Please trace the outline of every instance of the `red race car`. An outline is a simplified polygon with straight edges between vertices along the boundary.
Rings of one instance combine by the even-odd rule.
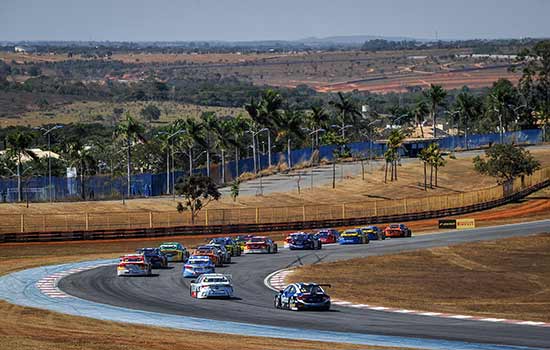
[[[321,229],[317,231],[316,235],[321,242],[322,244],[337,243],[339,239],[340,235],[339,231],[338,231],[334,229]]]
[[[386,237],[411,237],[412,235],[412,231],[404,224],[391,224],[385,228],[384,231]]]

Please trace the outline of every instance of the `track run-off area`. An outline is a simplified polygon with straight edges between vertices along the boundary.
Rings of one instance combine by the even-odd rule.
[[[374,241],[367,245],[349,246],[328,245],[317,251],[290,251],[282,248],[278,254],[264,255],[246,255],[234,259],[233,263],[216,271],[232,274],[236,297],[230,300],[196,300],[189,296],[189,279],[182,279],[182,263],[171,264],[169,269],[156,270],[153,277],[120,278],[116,276],[115,260],[97,261],[41,267],[17,272],[0,277],[0,299],[16,304],[105,320],[209,332],[294,339],[327,341],[370,345],[433,349],[550,349],[550,328],[537,326],[440,317],[349,307],[335,304],[330,312],[294,312],[275,309],[273,305],[274,292],[264,285],[265,278],[275,271],[300,265],[387,254],[486,240],[490,240],[550,232],[550,219],[534,222],[415,236],[409,238]]]

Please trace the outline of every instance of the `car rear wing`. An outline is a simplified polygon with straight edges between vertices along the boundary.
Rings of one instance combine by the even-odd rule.
[[[331,284],[319,284],[319,286],[324,287],[332,288]]]

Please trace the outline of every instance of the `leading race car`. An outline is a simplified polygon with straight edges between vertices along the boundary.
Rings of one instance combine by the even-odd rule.
[[[362,244],[369,243],[369,239],[368,238],[361,229],[357,228],[353,229],[349,229],[345,231],[344,232],[340,237],[339,240],[339,244],[343,245],[344,244]]]
[[[366,234],[370,241],[371,240],[385,240],[386,237],[384,231],[382,231],[379,227],[375,226],[365,226],[367,227],[362,227],[361,230]]]
[[[340,232],[334,229],[322,229],[317,231],[316,236],[318,237],[322,244],[324,244],[337,243],[340,236]]]
[[[271,238],[262,236],[255,236],[245,243],[245,248],[244,252],[247,254],[254,253],[265,253],[269,254],[278,252],[278,248],[277,244]]]
[[[217,244],[224,245],[226,249],[230,252],[231,256],[240,256],[242,252],[240,244],[238,243],[230,237],[219,237],[211,240],[210,240],[209,244]]]
[[[331,305],[331,301],[330,296],[326,294],[322,287],[323,286],[331,286],[329,285],[322,285],[314,283],[306,283],[300,282],[289,285],[283,290],[279,291],[275,297],[274,304],[275,308],[290,309],[295,311],[308,309],[329,310]]]
[[[290,250],[296,250],[301,249],[299,250],[309,249],[314,250],[322,248],[322,244],[318,237],[313,234],[309,233],[301,232],[297,232],[289,235],[285,240],[287,245]]]
[[[150,263],[147,258],[143,255],[139,254],[128,254],[120,257],[117,267],[117,276],[147,276],[152,274],[152,268]]]
[[[213,263],[217,266],[219,267],[223,266],[223,258],[221,254],[220,250],[215,247],[206,245],[204,246],[200,246],[196,248],[193,252],[193,255],[202,256],[208,256]]]
[[[200,299],[212,297],[232,298],[234,290],[232,285],[230,276],[222,274],[203,274],[195,280],[191,281],[190,289],[190,293],[191,297]]]
[[[188,258],[190,254],[187,250],[181,243],[177,242],[165,242],[160,245],[160,250],[167,258],[169,262],[185,262]]]
[[[141,254],[143,255],[148,259],[152,266],[152,268],[166,268],[168,265],[168,260],[166,256],[161,252],[159,248],[140,248],[135,250],[137,254]]]
[[[182,273],[184,277],[196,277],[206,273],[215,273],[215,265],[212,261],[209,256],[191,255],[185,264]]]
[[[385,228],[384,232],[387,238],[388,237],[411,237],[412,235],[412,231],[404,224],[390,224],[389,226]]]
[[[234,239],[239,245],[241,249],[241,252],[244,252],[246,244],[250,239],[254,237],[253,235],[240,235],[236,237]]]

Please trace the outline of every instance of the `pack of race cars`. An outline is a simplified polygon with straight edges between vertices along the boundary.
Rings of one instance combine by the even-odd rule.
[[[117,276],[152,276],[152,269],[158,269],[167,268],[169,262],[183,262],[182,274],[183,278],[196,278],[190,282],[190,297],[202,299],[213,297],[232,298],[234,291],[231,275],[216,273],[216,267],[221,267],[232,262],[232,257],[237,257],[243,254],[252,254],[256,253],[271,254],[278,253],[278,244],[269,237],[248,235],[234,237],[220,237],[211,239],[208,243],[198,246],[191,252],[179,242],[166,242],[157,247],[148,247],[136,249],[135,253],[127,254],[120,257],[117,269]],[[322,244],[365,244],[372,240],[384,240],[388,237],[412,237],[412,232],[405,224],[391,224],[383,229],[373,225],[358,228],[348,229],[341,233],[334,229],[319,229],[315,233],[301,232],[290,233],[284,240],[285,247],[291,250],[315,250],[322,249]],[[300,310],[308,309],[329,310],[331,304],[330,297],[323,288],[331,286],[314,283],[305,283],[301,282],[289,285],[275,295],[274,306],[281,309]]]

